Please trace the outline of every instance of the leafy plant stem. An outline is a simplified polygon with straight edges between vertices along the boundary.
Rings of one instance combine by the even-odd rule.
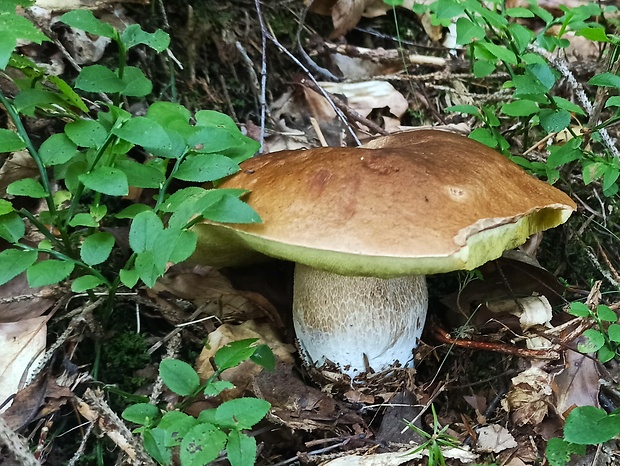
[[[165,194],[171,182],[173,181],[175,173],[177,172],[181,164],[184,160],[188,153],[187,151],[181,155],[177,158],[169,176],[168,176],[164,182],[160,187],[156,204],[153,210],[158,211],[165,199]]]
[[[23,217],[28,219],[37,229],[41,233],[54,245],[58,248],[64,251],[67,255],[71,256],[73,255],[72,251],[68,250],[69,248],[68,242],[63,241],[59,241],[59,239],[49,231],[49,229],[27,210],[23,208],[19,210],[19,214]]]
[[[0,101],[4,106],[12,121],[15,125],[21,138],[23,139],[29,152],[36,164],[40,174],[42,186],[44,187],[46,194],[46,202],[51,215],[56,216],[56,209],[50,187],[49,179],[44,165],[27,132],[12,103],[5,97],[4,93],[0,91]]]

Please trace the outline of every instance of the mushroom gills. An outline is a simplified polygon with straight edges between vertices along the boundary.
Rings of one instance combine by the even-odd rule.
[[[371,277],[349,276],[339,275],[297,263],[295,269],[293,308],[293,319],[299,347],[302,356],[309,364],[319,368],[329,361],[335,364],[345,373],[353,377],[371,368],[376,371],[389,369],[398,361],[402,366],[409,367],[413,366],[413,351],[417,346],[424,326],[428,303],[428,296],[424,275],[418,275],[387,279]]]

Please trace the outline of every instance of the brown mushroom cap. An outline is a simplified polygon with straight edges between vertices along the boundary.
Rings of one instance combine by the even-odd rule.
[[[364,148],[323,148],[304,151],[285,151],[256,157],[241,164],[241,171],[221,184],[221,188],[239,188],[252,191],[247,201],[261,216],[263,223],[243,225],[202,224],[195,227],[199,237],[198,258],[215,263],[242,261],[241,249],[257,251],[265,255],[296,262],[343,275],[390,277],[435,273],[474,268],[498,257],[505,251],[521,244],[531,235],[564,223],[575,208],[575,204],[566,194],[526,173],[514,163],[488,147],[465,137],[437,130],[419,130],[385,138]],[[213,255],[216,248],[223,252],[219,260]]]

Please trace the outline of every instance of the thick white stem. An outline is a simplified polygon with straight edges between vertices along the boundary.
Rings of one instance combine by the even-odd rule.
[[[293,318],[298,342],[302,356],[309,364],[320,367],[328,360],[338,365],[343,372],[353,376],[366,371],[365,354],[369,367],[377,371],[387,369],[398,361],[402,366],[412,365],[413,349],[417,346],[425,321],[428,303],[427,289],[424,276],[412,276],[390,279],[342,276],[297,264],[295,271]]]

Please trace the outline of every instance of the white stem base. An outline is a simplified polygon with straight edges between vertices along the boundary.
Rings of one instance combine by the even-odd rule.
[[[350,277],[338,275],[297,264],[295,270],[293,317],[298,342],[302,356],[309,364],[320,367],[328,360],[338,365],[343,372],[353,377],[367,370],[364,355],[369,367],[377,371],[391,368],[397,360],[403,366],[412,366],[413,350],[417,345],[424,326],[428,304],[427,290],[424,276],[413,276],[391,279],[382,279],[370,277]]]

